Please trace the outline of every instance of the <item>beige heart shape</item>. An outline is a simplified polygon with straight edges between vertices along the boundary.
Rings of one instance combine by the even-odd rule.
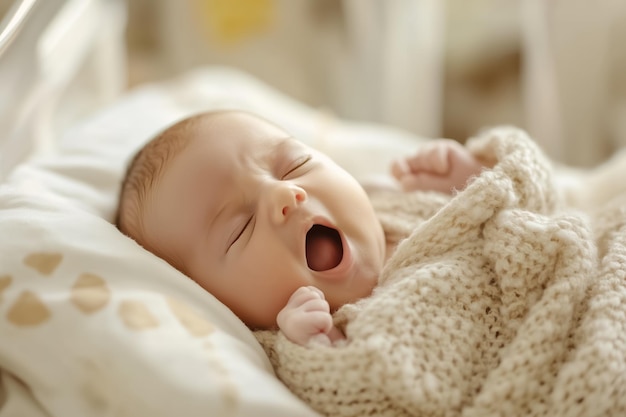
[[[78,277],[71,290],[71,302],[81,311],[86,314],[91,314],[105,307],[111,298],[111,292],[104,279],[97,275],[89,273],[83,273]]]
[[[156,327],[160,324],[157,319],[142,302],[133,300],[125,300],[120,303],[118,310],[118,314],[125,325],[132,330],[142,330]]]
[[[24,264],[36,270],[43,275],[49,275],[53,273],[60,263],[64,255],[57,253],[37,252],[39,253],[32,253],[25,257],[23,261]]]
[[[43,323],[51,316],[51,312],[35,293],[28,291],[24,291],[20,295],[9,309],[7,313],[7,317],[8,321],[18,326],[35,326]]]
[[[173,314],[179,321],[184,328],[194,337],[202,337],[207,335],[214,330],[214,326],[208,321],[195,312],[192,308],[185,303],[177,299],[168,296],[167,302],[170,309]]]
[[[2,294],[6,288],[8,288],[12,282],[12,277],[9,275],[4,275],[0,276],[0,302],[2,302]]]

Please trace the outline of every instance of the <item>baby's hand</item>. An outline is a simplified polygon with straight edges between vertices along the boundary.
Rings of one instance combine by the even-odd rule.
[[[331,345],[333,341],[338,338],[339,330],[334,327],[329,305],[325,298],[321,290],[311,286],[306,287],[301,287],[292,294],[287,304],[279,313],[277,317],[277,323],[280,329],[289,340],[300,345],[304,346],[313,341],[327,345]]]
[[[392,174],[400,183],[404,191],[422,190],[427,191],[432,190],[450,194],[455,190],[461,190],[466,186],[468,179],[479,174],[484,166],[463,146],[454,140],[444,139],[439,139],[424,144],[411,156],[394,161],[391,168]]]

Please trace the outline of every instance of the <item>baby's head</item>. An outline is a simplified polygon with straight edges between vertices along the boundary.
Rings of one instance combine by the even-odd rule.
[[[312,285],[323,291],[332,309],[370,294],[377,281],[385,256],[385,244],[382,228],[364,190],[355,179],[326,156],[291,137],[281,129],[265,120],[247,113],[235,111],[223,111],[200,114],[184,120],[167,129],[146,145],[131,162],[121,192],[117,223],[120,230],[191,278],[221,301],[252,328],[272,328],[277,315],[297,287]]]

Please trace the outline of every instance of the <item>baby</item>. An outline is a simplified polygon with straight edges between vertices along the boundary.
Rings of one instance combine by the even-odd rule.
[[[462,146],[450,141],[429,141],[413,155],[393,163],[392,172],[405,192],[367,194],[362,186],[326,156],[302,144],[271,123],[245,112],[225,111],[197,115],[170,127],[144,147],[131,163],[121,194],[118,227],[140,244],[173,265],[219,299],[254,330],[279,379],[302,400],[323,415],[356,417],[422,415],[471,416],[498,415],[584,415],[599,409],[603,415],[625,415],[624,372],[626,361],[624,316],[626,248],[626,194],[611,174],[615,198],[608,202],[590,198],[586,203],[595,210],[583,214],[571,209],[556,180],[552,164],[525,132],[509,127],[488,129]]]
[[[370,295],[393,248],[388,246],[379,220],[364,188],[350,175],[325,155],[300,142],[275,125],[255,115],[238,111],[216,111],[190,117],[168,128],[141,149],[131,162],[121,192],[117,221],[120,230],[188,276],[226,305],[251,329],[279,329],[294,343],[305,345],[312,341],[330,344],[345,337],[333,324],[331,313],[343,306]],[[404,191],[433,190],[450,194],[465,187],[468,180],[479,173],[484,166],[461,145],[451,140],[436,140],[423,146],[412,156],[394,162],[390,170]]]

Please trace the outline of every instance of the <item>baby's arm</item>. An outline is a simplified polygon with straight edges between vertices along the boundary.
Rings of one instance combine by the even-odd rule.
[[[305,346],[312,342],[320,343],[326,345],[330,345],[334,342],[345,338],[339,329],[334,326],[330,312],[329,303],[325,300],[323,292],[312,286],[307,287],[301,287],[292,294],[287,304],[279,313],[277,317],[277,323],[280,329],[289,340],[300,345]]]
[[[439,191],[450,194],[457,190],[464,189],[469,179],[479,174],[485,165],[476,159],[464,146],[454,140],[440,139],[426,143],[418,149],[416,153],[408,157],[399,159],[393,162],[391,169],[393,176],[398,180],[404,191],[427,190]]]

